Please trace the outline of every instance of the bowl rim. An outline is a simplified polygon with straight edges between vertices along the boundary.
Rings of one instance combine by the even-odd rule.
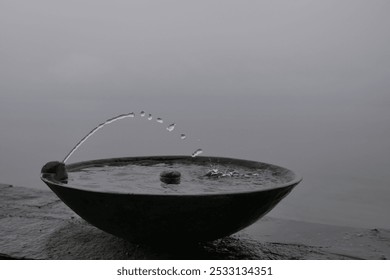
[[[93,193],[118,195],[143,196],[179,197],[188,196],[216,196],[258,193],[271,190],[280,189],[288,187],[294,187],[303,180],[302,176],[287,168],[274,164],[251,160],[237,158],[213,156],[199,156],[195,158],[208,159],[219,159],[229,161],[229,160],[247,162],[245,163],[259,164],[285,170],[292,173],[294,175],[294,179],[285,183],[273,185],[256,190],[230,191],[211,193],[206,193],[202,192],[196,193],[151,193],[129,192],[122,192],[107,190],[107,191],[88,189],[80,185],[71,185],[55,180],[53,175],[47,175],[47,173],[41,173],[40,176],[41,180],[50,186],[53,184],[56,186],[68,189]],[[155,159],[189,159],[193,157],[185,155],[159,155],[157,156],[142,156],[124,157],[106,158],[82,161],[68,164],[65,167],[75,168],[78,166],[84,166],[101,164],[107,162],[125,162],[138,160]]]

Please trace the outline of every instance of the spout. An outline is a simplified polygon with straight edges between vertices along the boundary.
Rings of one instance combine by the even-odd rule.
[[[54,161],[50,161],[43,166],[41,170],[41,173],[45,173],[54,174],[54,179],[58,181],[65,182],[67,182],[68,176],[65,165],[63,162]]]

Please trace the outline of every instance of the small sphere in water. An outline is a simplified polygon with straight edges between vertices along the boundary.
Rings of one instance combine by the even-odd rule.
[[[177,171],[164,171],[160,173],[160,180],[165,183],[168,184],[178,184],[180,183],[181,173]]]

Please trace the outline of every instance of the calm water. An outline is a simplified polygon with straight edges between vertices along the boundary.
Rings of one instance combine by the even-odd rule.
[[[107,157],[175,154],[191,155],[198,147],[203,149],[203,155],[233,157],[273,163],[289,168],[303,175],[304,180],[270,215],[286,218],[334,224],[370,227],[390,227],[390,180],[388,175],[390,168],[390,41],[386,33],[390,20],[387,14],[390,4],[386,1],[326,1],[319,3],[308,1],[249,1],[244,3],[235,1],[195,1],[190,4],[180,1],[156,2],[134,1],[130,3],[93,1],[94,9],[68,0],[60,4],[51,1],[2,2],[0,12],[0,39],[2,43],[0,54],[0,182],[42,189],[47,188],[39,179],[40,167],[49,160],[62,160],[77,142],[96,125],[113,116],[123,113],[145,111],[145,117],[121,120],[99,131],[72,155],[69,162]],[[165,128],[174,122],[175,128],[171,133]],[[165,123],[156,122],[160,117]]]

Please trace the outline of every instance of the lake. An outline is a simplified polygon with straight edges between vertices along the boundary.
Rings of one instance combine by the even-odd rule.
[[[390,166],[390,42],[385,27],[390,25],[386,10],[390,5],[385,1],[375,4],[362,1],[328,1],[314,4],[309,1],[266,3],[259,1],[210,1],[198,1],[190,4],[172,0],[164,4],[140,1],[129,3],[95,1],[95,9],[69,1],[60,4],[42,0],[21,4],[4,2],[0,11],[1,60],[0,73],[0,182],[40,189],[46,188],[39,178],[41,168],[47,161],[62,160],[77,142],[96,125],[118,114],[144,111],[153,115],[153,121],[141,117],[121,120],[100,130],[73,154],[69,162],[107,157],[182,154],[189,155],[200,147],[205,151],[202,155],[232,157],[272,163],[292,169],[302,175],[304,180],[270,215],[291,219],[352,226],[389,228]],[[176,123],[175,131],[170,132],[154,120],[160,116],[166,125]],[[179,137],[184,132],[187,137],[184,141]]]

